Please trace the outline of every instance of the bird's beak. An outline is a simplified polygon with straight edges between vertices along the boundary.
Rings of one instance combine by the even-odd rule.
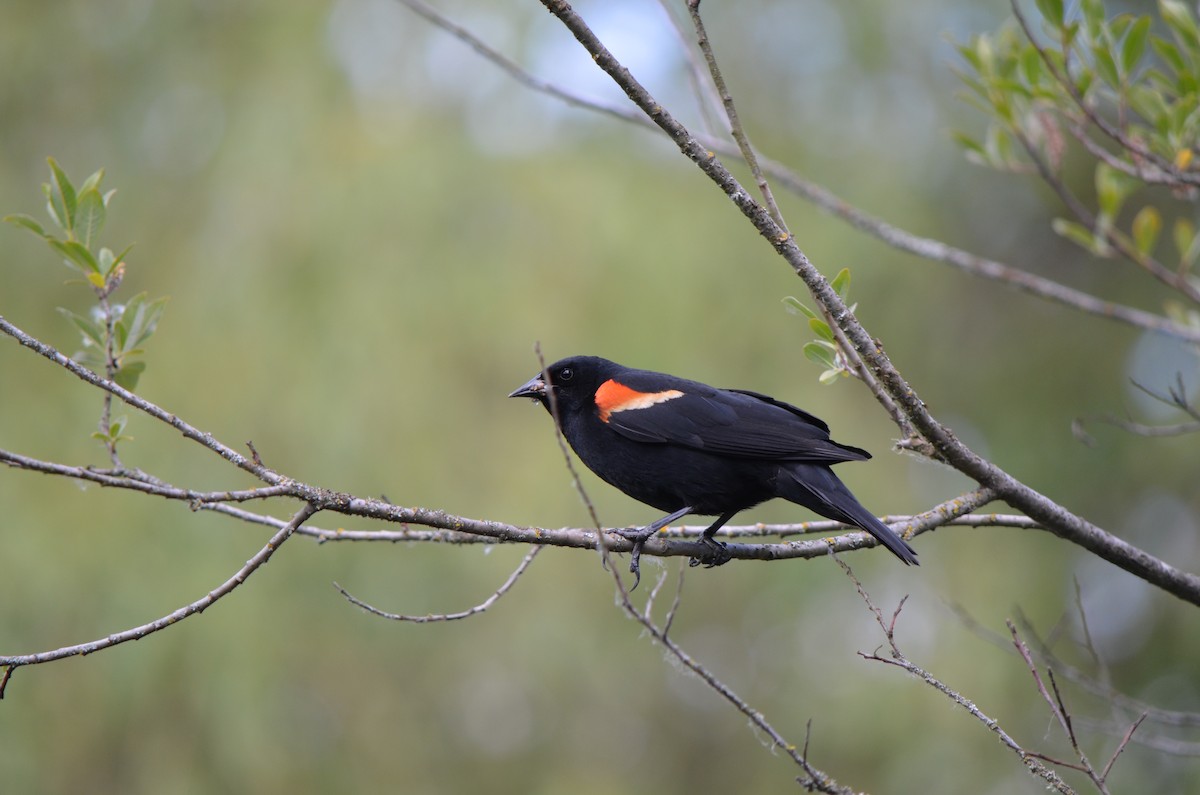
[[[519,388],[507,396],[511,398],[525,397],[540,401],[544,399],[546,395],[546,384],[542,374],[539,373]]]

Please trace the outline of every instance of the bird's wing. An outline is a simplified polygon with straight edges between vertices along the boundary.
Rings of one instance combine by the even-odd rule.
[[[731,457],[799,461],[830,464],[850,460],[865,460],[871,456],[865,451],[831,441],[826,424],[803,410],[761,394],[739,390],[724,390],[680,379],[667,383],[657,380],[642,385],[630,377],[630,383],[622,383],[622,402],[613,401],[600,417],[611,429],[628,438],[645,443],[673,444]]]

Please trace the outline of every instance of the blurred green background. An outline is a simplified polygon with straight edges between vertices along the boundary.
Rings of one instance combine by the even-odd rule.
[[[448,36],[387,0],[294,3],[6,2],[0,32],[0,211],[43,214],[40,187],[52,154],[78,182],[102,165],[115,189],[105,243],[136,243],[122,295],[171,296],[137,391],[236,448],[251,439],[272,468],[315,484],[471,516],[550,527],[587,523],[542,410],[504,396],[536,371],[535,339],[552,359],[579,352],[777,395],[826,418],[838,439],[877,455],[840,473],[875,512],[917,512],[968,487],[963,477],[888,451],[896,432],[865,390],[848,381],[822,388],[800,348],[813,335],[779,300],[804,289],[725,198],[658,136],[530,94]],[[789,792],[799,771],[710,691],[678,669],[613,604],[612,583],[591,553],[548,549],[509,595],[483,616],[446,625],[402,625],[367,616],[333,591],[332,580],[385,609],[412,614],[465,610],[495,590],[526,549],[315,543],[297,537],[237,593],[171,630],[90,657],[17,670],[0,705],[0,790],[7,792],[260,792],[563,793]],[[705,4],[709,30],[749,131],[764,151],[891,222],[1133,304],[1158,309],[1163,296],[1122,263],[1091,261],[1048,231],[1056,201],[1033,181],[968,166],[947,133],[984,124],[958,100],[950,38],[995,29],[1008,9],[999,2]],[[1177,365],[1168,345],[893,251],[786,195],[782,207],[806,254],[829,275],[849,265],[860,316],[938,416],[1011,473],[1109,530],[1187,570],[1199,570],[1195,439],[1141,440],[1101,426],[1093,449],[1071,438],[1073,417],[1140,406],[1127,375],[1164,387]],[[883,640],[851,584],[830,560],[690,570],[673,636],[798,745],[812,718],[811,761],[849,785],[874,792],[1001,793],[1042,790],[989,732],[922,683],[858,656]],[[1200,638],[1195,610],[1044,533],[946,528],[919,540],[920,570],[873,552],[848,558],[885,612],[909,593],[897,637],[911,659],[969,697],[1027,747],[1069,757],[1020,660],[963,626],[952,604],[1000,633],[1020,609],[1082,666],[1074,582],[1113,685],[1164,708],[1200,710]],[[0,653],[30,653],[97,638],[158,617],[216,587],[262,545],[270,532],[161,501],[7,469],[0,473]],[[0,340],[0,448],[69,464],[106,464],[92,439],[101,396],[9,340]],[[536,3],[454,1],[442,9],[547,79],[619,103],[587,57]],[[0,315],[69,353],[78,344],[56,305],[86,313],[91,297],[33,236],[0,228]],[[676,41],[655,2],[580,3],[602,38],[685,123],[696,122]],[[207,451],[136,415],[124,461],[194,489],[254,485]],[[1200,792],[1200,762],[1133,744],[1113,771],[1113,791]],[[658,516],[584,474],[604,523],[634,525]],[[1069,688],[1076,715],[1125,724],[1134,717]],[[767,504],[742,521],[793,521],[810,517],[794,506]],[[1086,747],[1101,764],[1119,738],[1085,728]]]

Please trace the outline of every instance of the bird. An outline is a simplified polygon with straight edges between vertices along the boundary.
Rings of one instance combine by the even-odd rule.
[[[644,527],[618,532],[633,542],[630,570],[640,580],[639,558],[645,542],[659,530],[689,514],[718,517],[702,533],[709,566],[724,565],[731,557],[725,546],[713,535],[739,512],[774,498],[783,498],[825,517],[865,530],[904,563],[919,565],[915,549],[863,506],[830,468],[835,464],[872,458],[866,450],[832,441],[827,423],[802,409],[754,391],[721,388],[659,372],[630,368],[597,356],[571,356],[551,364],[508,396],[537,401],[549,412],[579,459],[603,480],[634,499],[668,514]]]

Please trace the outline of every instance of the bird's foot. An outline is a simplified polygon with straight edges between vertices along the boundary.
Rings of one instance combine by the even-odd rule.
[[[689,566],[693,567],[704,564],[706,568],[710,568],[723,565],[732,559],[732,555],[728,551],[725,543],[719,542],[712,538],[705,536],[701,540],[709,549],[708,555],[704,557],[693,557],[689,559]]]
[[[640,558],[645,542],[662,528],[651,525],[646,527],[635,529],[619,529],[614,532],[633,542],[629,570],[635,577],[634,583],[630,590],[634,590],[640,583]]]

